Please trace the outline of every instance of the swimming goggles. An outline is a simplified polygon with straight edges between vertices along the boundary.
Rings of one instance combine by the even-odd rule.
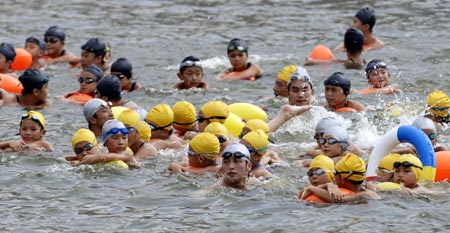
[[[197,152],[190,150],[188,150],[188,156],[193,156],[200,155],[204,156],[202,155],[217,155],[217,153],[213,152]]]
[[[126,77],[128,77],[126,75],[122,74],[116,74],[118,75],[114,75],[120,79],[118,80],[121,80]]]
[[[428,134],[429,139],[431,140],[435,140],[437,138],[437,134],[435,133],[432,133]]]
[[[235,152],[226,152],[222,154],[222,158],[224,159],[228,159],[232,156],[236,158],[236,159],[243,158],[247,161],[250,161],[250,158],[245,154],[241,152],[237,151]]]
[[[198,119],[194,120],[193,122],[187,123],[179,123],[174,121],[173,124],[175,124],[184,126],[187,125],[185,126],[193,124],[198,121],[196,120]]]
[[[227,118],[226,117],[220,116],[214,116],[206,118],[201,116],[198,116],[197,121],[200,123],[204,122],[206,120],[215,119],[219,119],[223,120]]]
[[[312,177],[315,173],[318,176],[325,174],[327,171],[325,169],[319,168],[317,169],[309,169],[307,172],[308,177]]]
[[[78,80],[81,85],[83,82],[87,84],[90,84],[96,81],[92,78],[88,77],[87,78],[79,77],[79,80]]]
[[[309,82],[310,81],[310,77],[306,76],[302,76],[299,74],[294,73],[290,78],[290,82],[294,81],[299,80],[306,82]]]
[[[75,154],[77,154],[77,155],[83,152],[84,151],[89,151],[94,148],[95,145],[91,143],[87,143],[84,147],[75,147],[74,150]]]
[[[41,122],[39,117],[36,115],[31,114],[27,113],[26,113],[21,116],[21,120],[30,119],[35,122],[38,123],[44,130],[44,127]]]
[[[259,155],[259,152],[267,150],[268,148],[267,146],[257,149],[253,149],[247,146],[248,151],[251,153],[258,153]]]
[[[52,43],[52,44],[56,43],[60,41],[60,39],[53,37],[48,37],[44,39],[45,43]]]
[[[245,47],[240,45],[241,46],[236,46],[232,45],[228,47],[228,51],[230,52],[236,50],[243,52],[247,52],[246,51]]]
[[[383,62],[379,62],[375,64],[366,68],[366,75],[367,75],[371,74],[369,73],[375,70],[380,68],[385,69],[387,69],[387,67],[386,63]]]
[[[418,168],[422,170],[422,167],[416,165],[408,161],[398,162],[399,161],[395,162],[394,161],[394,165],[393,163],[394,168],[399,168],[400,166],[407,167],[412,167],[410,166]]]
[[[365,172],[348,171],[344,171],[340,172],[336,170],[335,171],[335,176],[342,174],[349,174],[348,176],[344,177],[341,178],[348,179],[350,176],[355,175],[365,175]]]
[[[436,108],[438,107],[432,107],[429,109],[436,111],[446,111],[450,109],[450,107]]]
[[[126,135],[130,132],[126,129],[128,128],[113,128],[111,129],[105,133],[105,136],[110,135],[110,134],[115,135],[120,133],[124,135]]]
[[[319,138],[321,139],[318,139],[320,144],[323,145],[325,145],[327,142],[330,146],[331,145],[338,143],[345,143],[347,142],[336,140],[338,139],[332,138],[327,139],[323,138]]]
[[[227,141],[227,138],[225,136],[221,135],[217,136],[217,137],[219,141],[219,143],[223,143]]]
[[[184,62],[183,61],[180,65],[180,68],[189,67],[200,67],[200,68],[202,67],[200,62],[198,61],[194,61],[188,60]]]
[[[137,129],[134,127],[126,127],[127,131],[128,129],[128,134],[135,132]]]
[[[375,171],[375,172],[377,175],[381,175],[392,174],[393,172],[394,171],[384,168],[378,167]]]
[[[172,123],[169,124],[165,126],[160,127],[155,125],[152,123],[145,121],[150,127],[152,132],[153,131],[162,130],[172,125]]]

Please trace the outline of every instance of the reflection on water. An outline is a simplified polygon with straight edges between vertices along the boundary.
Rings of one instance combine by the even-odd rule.
[[[48,130],[46,137],[58,149],[54,153],[27,157],[0,151],[0,191],[2,231],[18,232],[28,230],[47,232],[74,231],[138,231],[276,231],[296,232],[303,228],[324,231],[360,231],[366,229],[373,231],[427,231],[448,229],[448,195],[424,198],[382,193],[383,200],[344,205],[311,206],[297,201],[298,190],[305,184],[302,178],[306,170],[284,165],[270,168],[279,177],[247,193],[225,189],[198,196],[194,195],[215,183],[213,176],[166,175],[164,169],[181,153],[164,152],[156,159],[148,162],[142,169],[133,171],[97,170],[90,168],[72,168],[58,158],[72,153],[70,146],[71,135],[79,128],[88,126],[81,113],[81,107],[54,101],[51,107],[42,111],[47,118]],[[3,25],[0,29],[1,42],[9,42],[20,48],[28,36],[33,34],[42,35],[49,26],[57,24],[66,29],[66,45],[69,50],[80,54],[80,46],[91,37],[103,37],[111,43],[113,59],[125,56],[132,61],[137,79],[146,86],[144,90],[124,95],[147,109],[161,102],[172,104],[179,100],[188,100],[198,107],[210,100],[219,99],[229,103],[245,101],[266,107],[271,118],[276,114],[283,102],[271,97],[274,77],[284,65],[303,63],[306,55],[318,43],[333,47],[340,43],[354,13],[362,6],[352,1],[252,1],[244,3],[225,1],[92,1],[5,1],[0,10]],[[447,1],[394,1],[376,2],[378,21],[373,32],[387,44],[384,49],[362,54],[366,61],[380,57],[388,63],[393,81],[398,84],[405,93],[397,96],[350,96],[374,108],[372,112],[342,116],[353,141],[365,150],[372,147],[387,130],[397,125],[410,123],[422,110],[425,96],[435,89],[448,90],[450,53],[446,40],[450,35],[448,20],[450,5]],[[312,134],[316,122],[323,116],[331,114],[315,107],[312,112],[293,119],[273,135],[281,156],[290,162],[300,153],[313,147]],[[228,65],[225,46],[232,37],[244,38],[250,45],[250,58],[265,70],[265,76],[256,82],[219,82],[212,78]],[[204,60],[206,80],[215,90],[207,93],[200,91],[174,91],[170,89],[177,80],[177,64],[188,55],[198,56]],[[323,80],[336,71],[344,71],[352,80],[352,85],[356,90],[368,87],[362,70],[346,70],[340,65],[307,67],[314,85],[318,105],[324,105]],[[77,89],[76,70],[69,70],[63,65],[49,67],[51,99]],[[15,139],[21,111],[17,106],[7,106],[0,111],[1,136],[4,140]],[[417,107],[397,117],[381,113],[385,106],[393,101]],[[448,184],[436,184],[432,189],[448,191]],[[440,140],[448,145],[448,130]]]

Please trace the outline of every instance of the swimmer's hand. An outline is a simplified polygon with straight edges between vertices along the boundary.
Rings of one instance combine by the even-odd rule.
[[[8,145],[12,150],[16,152],[19,151],[23,150],[26,146],[25,142],[21,141],[10,141],[9,140]]]
[[[333,203],[334,202],[340,203],[344,201],[344,194],[340,191],[338,186],[332,183],[328,183],[327,182],[326,187]]]

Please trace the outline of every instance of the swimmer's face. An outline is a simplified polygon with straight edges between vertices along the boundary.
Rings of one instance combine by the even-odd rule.
[[[114,135],[113,135],[110,137],[108,139],[104,144],[104,146],[108,148],[109,153],[124,153],[128,145],[128,135],[125,135],[120,133]]]
[[[381,68],[379,68],[370,72],[368,77],[368,81],[373,87],[374,88],[380,88],[388,86],[390,83],[390,74],[387,69]]]
[[[222,163],[222,167],[224,176],[223,177],[223,181],[226,186],[234,187],[238,186],[245,185],[245,181],[251,169],[251,163],[246,162],[244,158],[237,158],[233,156],[228,157],[230,158],[223,158]]]
[[[204,75],[202,70],[200,67],[196,67],[192,66],[194,67],[188,67],[183,70],[183,73],[178,73],[178,78],[184,82],[184,86],[188,89],[194,87],[199,87],[203,80]]]
[[[95,122],[92,123],[98,126],[101,127],[102,127],[104,123],[108,120],[114,119],[114,117],[110,107],[109,108],[109,105],[104,107],[102,105],[97,111],[93,117],[95,121]]]
[[[77,154],[76,153],[77,160],[81,161],[82,160],[84,156],[89,155],[93,155],[98,153],[97,147],[95,146],[91,149],[89,150],[85,150],[87,144],[91,142],[83,141],[76,143],[74,148],[81,148],[83,149],[81,153]]]
[[[356,28],[362,31],[364,30],[363,24],[362,23],[359,18],[355,17],[353,17],[352,23],[351,27]]]
[[[250,152],[250,160],[252,163],[253,164],[258,164],[261,159],[264,153],[258,152]],[[241,138],[240,143],[244,145],[251,150],[255,150],[255,148],[247,141]]]
[[[115,76],[119,78],[122,88],[122,90],[128,90],[127,88],[131,85],[132,81],[131,79],[128,79],[125,75],[120,72],[119,72],[113,71],[115,72],[111,72],[110,74]]]
[[[312,96],[314,95],[314,91],[308,81],[297,80],[291,82],[289,88],[289,103],[290,105],[299,106],[309,105],[311,101]]]
[[[11,61],[9,61],[7,62],[5,57],[3,56],[5,55],[0,54],[0,72],[8,72],[9,68],[11,64]]]
[[[64,41],[56,37],[55,37],[50,36],[45,38],[46,44],[46,49],[45,54],[53,58],[59,57],[60,56],[62,51],[64,48]]]
[[[320,148],[324,154],[325,155],[331,157],[339,156],[343,154],[344,150],[343,152],[342,147],[340,143],[330,144],[328,143],[328,139],[334,138],[333,137],[328,135],[323,137],[326,141],[325,144],[321,145],[320,144]]]
[[[92,95],[95,93],[97,82],[98,81],[96,76],[90,72],[82,71],[80,77],[83,81],[83,83],[80,83],[80,87],[79,92],[83,94],[87,94]],[[88,84],[86,81],[92,79],[94,82]]]
[[[413,171],[412,167],[405,167],[401,166],[397,168],[395,168],[394,173],[394,177],[393,179],[395,183],[401,183],[406,187],[410,188],[414,188],[417,186],[417,182],[415,173]]]
[[[278,78],[275,79],[275,84],[273,88],[274,95],[277,96],[288,97],[289,94],[288,93],[287,83],[282,80]]]
[[[34,43],[29,43],[29,42],[25,44],[25,50],[26,50],[31,54],[33,59],[39,58],[43,56],[44,55],[44,51],[42,51],[38,45]]]
[[[309,180],[311,184],[315,186],[332,182],[329,178],[328,174],[326,172],[320,175],[317,175],[315,172],[320,168],[313,168],[309,170],[315,171],[312,176],[309,176]]]
[[[45,83],[39,90],[38,88],[39,92],[37,96],[38,97],[41,102],[42,100],[42,102],[46,100],[48,95],[49,91],[48,83]]]
[[[30,143],[41,140],[44,135],[45,135],[46,131],[41,127],[39,123],[36,122],[31,119],[26,119],[22,120],[21,125],[19,129],[19,132],[22,140],[26,143]]]
[[[205,128],[209,125],[210,121],[209,120],[205,120],[202,122],[198,122],[198,127],[200,132],[203,132]],[[198,116],[205,118],[203,117],[205,117],[202,111],[200,109]]]
[[[81,62],[82,68],[83,70],[90,65],[93,64],[97,65],[98,67],[102,67],[102,58],[103,57],[99,56],[96,57],[94,53],[85,51],[86,50],[82,50],[81,57]]]
[[[332,108],[336,108],[344,106],[346,104],[347,98],[343,90],[340,86],[326,85],[325,86],[325,95],[328,106]]]
[[[248,54],[246,52],[242,52],[238,50],[234,50],[234,51],[228,53],[228,57],[231,64],[235,71],[242,71],[246,69],[247,65]]]

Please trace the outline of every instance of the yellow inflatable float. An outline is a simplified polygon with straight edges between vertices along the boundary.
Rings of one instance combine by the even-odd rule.
[[[235,114],[241,118],[242,120],[247,121],[253,119],[260,119],[265,121],[266,122],[268,121],[268,117],[266,112],[261,108],[255,105],[249,103],[245,103],[244,102],[240,103],[236,103],[229,105],[229,108],[230,112]]]

